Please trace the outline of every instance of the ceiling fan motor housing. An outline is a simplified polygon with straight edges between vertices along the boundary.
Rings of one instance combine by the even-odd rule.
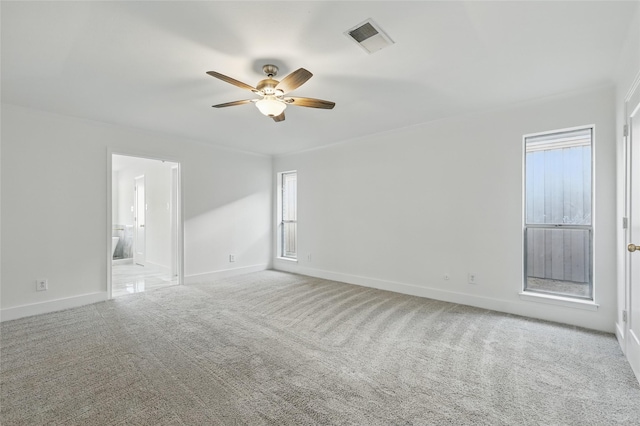
[[[273,77],[277,75],[279,70],[280,69],[276,66],[271,64],[267,64],[262,67],[263,72],[269,77]]]
[[[272,78],[268,78],[262,80],[257,84],[256,89],[266,95],[278,95],[277,91],[280,92],[279,95],[283,95],[282,91],[275,89],[279,82],[279,81]]]

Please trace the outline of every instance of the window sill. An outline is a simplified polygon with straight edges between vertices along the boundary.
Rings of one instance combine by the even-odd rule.
[[[276,257],[276,260],[284,261],[288,262],[292,262],[297,263],[298,261],[298,259],[283,257]]]
[[[594,311],[598,310],[599,305],[592,301],[586,301],[574,299],[566,297],[542,294],[530,292],[520,292],[518,297],[522,300],[567,307],[585,310]]]

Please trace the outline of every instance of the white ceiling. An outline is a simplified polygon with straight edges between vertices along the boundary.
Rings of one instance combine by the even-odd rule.
[[[242,150],[268,154],[278,154],[302,150],[486,108],[492,108],[612,82],[616,63],[637,1],[567,2],[354,1],[112,2],[1,2],[1,94],[3,102],[164,133]],[[286,121],[279,123],[261,115],[252,104],[219,109],[210,108],[214,104],[255,97],[252,93],[204,74],[211,69],[254,86],[262,78],[261,67],[268,62],[280,66],[280,78],[302,66],[315,75],[290,95],[333,100],[337,105],[332,111],[290,106],[286,111]],[[378,23],[396,43],[370,56],[343,33],[369,17]]]

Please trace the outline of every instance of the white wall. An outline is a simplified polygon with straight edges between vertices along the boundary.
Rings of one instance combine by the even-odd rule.
[[[143,172],[135,169],[133,170],[124,170],[122,169],[115,173],[118,174],[116,182],[118,195],[117,204],[118,208],[114,210],[114,214],[112,217],[113,224],[134,226],[134,211],[132,210],[134,206],[134,196],[133,179],[138,176],[144,174]]]
[[[622,49],[619,61],[616,68],[616,99],[615,103],[616,119],[617,172],[617,206],[618,218],[626,217],[625,204],[625,176],[623,127],[625,123],[625,99],[635,81],[640,80],[640,7],[636,7],[636,12],[630,25],[625,44]],[[618,226],[617,231],[617,303],[618,307],[616,315],[616,333],[621,342],[624,340],[624,327],[622,319],[622,311],[627,309],[625,293],[625,259],[628,254],[626,250],[625,230]]]
[[[106,295],[109,239],[107,182],[112,179],[109,164],[110,152],[171,160],[181,163],[184,210],[185,275],[187,282],[209,279],[214,276],[267,268],[270,262],[271,246],[271,161],[269,157],[235,152],[187,140],[42,112],[12,105],[2,104],[2,153],[1,176],[2,192],[2,249],[0,302],[3,320],[104,299]],[[49,291],[35,292],[35,280],[39,278],[49,278]],[[237,255],[237,262],[229,264],[228,255],[231,251]]]
[[[443,120],[351,141],[325,148],[274,158],[274,172],[298,170],[298,264],[275,259],[274,268],[424,296],[613,332],[616,305],[615,258],[615,165],[614,90],[609,87],[521,105],[508,109]],[[595,154],[595,294],[599,308],[596,312],[521,300],[519,294],[522,283],[522,189],[523,157],[522,136],[526,134],[589,124],[596,125]],[[467,284],[467,272],[477,273],[479,285]],[[451,280],[442,280],[445,273],[450,274]]]

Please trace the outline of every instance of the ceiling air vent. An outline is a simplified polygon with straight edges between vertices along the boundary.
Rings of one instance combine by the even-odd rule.
[[[352,39],[365,50],[370,54],[395,43],[393,41],[371,18],[354,27],[345,32],[345,35]]]

